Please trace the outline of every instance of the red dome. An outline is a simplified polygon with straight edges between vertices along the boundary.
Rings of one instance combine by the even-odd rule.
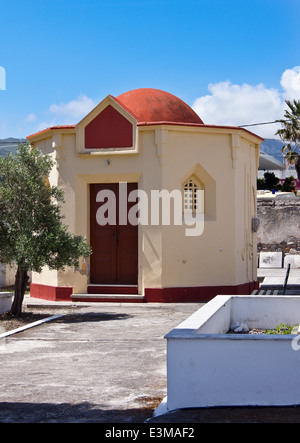
[[[200,118],[187,104],[177,97],[167,92],[161,90],[148,88],[141,88],[123,93],[116,98],[121,104],[134,114],[139,123],[161,122],[199,124],[204,124]]]

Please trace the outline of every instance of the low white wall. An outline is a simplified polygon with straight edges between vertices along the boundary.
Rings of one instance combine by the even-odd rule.
[[[237,321],[241,321],[247,324],[251,328],[274,328],[281,323],[288,324],[292,326],[300,323],[300,297],[294,296],[264,296],[260,297],[252,296],[238,296],[232,298],[231,311],[231,323]]]
[[[15,281],[16,268],[15,266],[11,267],[5,264],[1,263],[0,264],[0,287],[5,288],[5,287],[14,285]]]
[[[204,334],[223,334],[228,331],[231,320],[231,297],[225,296],[220,296],[214,298],[211,303],[206,304],[203,308],[201,314],[204,315],[203,322],[201,326],[197,328],[194,332]]]
[[[231,296],[219,296],[212,299],[210,302],[206,304],[170,332],[173,338],[178,333],[181,338],[182,338],[186,332],[188,338],[192,334],[202,333],[213,334],[219,334],[224,333],[228,330],[230,321],[231,311]],[[168,335],[165,337],[169,337],[169,333]]]
[[[185,408],[223,406],[247,406],[251,405],[272,406],[300,404],[300,379],[298,373],[300,362],[300,351],[292,351],[290,340],[279,340],[270,336],[267,342],[255,339],[249,340],[189,340],[187,339],[168,342],[167,364],[168,368],[168,383],[167,404],[168,410]]]
[[[168,386],[167,401],[168,410],[187,408],[215,406],[246,406],[251,405],[272,406],[300,404],[300,351],[293,350],[292,341],[295,336],[287,335],[273,335],[227,334],[218,332],[234,321],[252,322],[251,326],[260,324],[271,328],[281,323],[299,323],[300,311],[300,297],[278,296],[218,296],[167,335],[167,382]]]
[[[0,315],[10,311],[12,305],[13,293],[14,292],[0,292]]]

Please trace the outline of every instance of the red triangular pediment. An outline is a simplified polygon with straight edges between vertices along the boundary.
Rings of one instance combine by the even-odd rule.
[[[85,148],[88,149],[123,148],[133,147],[133,124],[128,120],[116,109],[113,106],[109,105],[101,111],[91,122],[86,125],[85,130]]]

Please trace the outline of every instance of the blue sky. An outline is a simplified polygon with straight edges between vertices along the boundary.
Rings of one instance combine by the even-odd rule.
[[[108,94],[116,96],[128,90],[144,87],[163,89],[181,98],[196,110],[205,123],[238,125],[273,120],[282,116],[285,98],[300,98],[300,0],[107,0],[0,0],[0,64],[6,71],[6,90],[0,90],[0,138],[25,136],[51,125],[76,123],[94,106]],[[256,127],[251,130],[270,138],[277,128],[271,125],[267,127]]]

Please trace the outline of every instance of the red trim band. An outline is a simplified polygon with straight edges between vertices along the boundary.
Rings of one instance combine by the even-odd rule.
[[[246,295],[251,294],[254,290],[259,288],[259,285],[257,281],[250,282],[234,286],[212,286],[194,287],[172,288],[146,288],[145,291],[146,302],[170,303],[191,302],[205,302],[209,301],[217,295]]]
[[[208,302],[217,295],[247,295],[252,293],[255,289],[259,289],[259,284],[256,280],[242,284],[233,286],[214,286],[192,287],[162,288],[145,288],[145,302],[154,303],[173,303],[204,302]],[[39,284],[31,283],[30,288],[30,296],[34,298],[38,298],[46,300],[59,301],[70,301],[73,293],[73,287],[58,287]],[[117,301],[114,299],[98,300],[95,298],[88,301]],[[95,293],[99,287],[93,291],[90,286],[88,291],[90,294]],[[134,302],[129,297],[127,301],[124,296],[124,302]],[[104,293],[112,293],[107,291],[100,291]]]
[[[30,296],[34,298],[38,298],[46,300],[57,301],[71,301],[71,296],[73,292],[73,287],[61,287],[51,286],[40,284],[30,283]]]

